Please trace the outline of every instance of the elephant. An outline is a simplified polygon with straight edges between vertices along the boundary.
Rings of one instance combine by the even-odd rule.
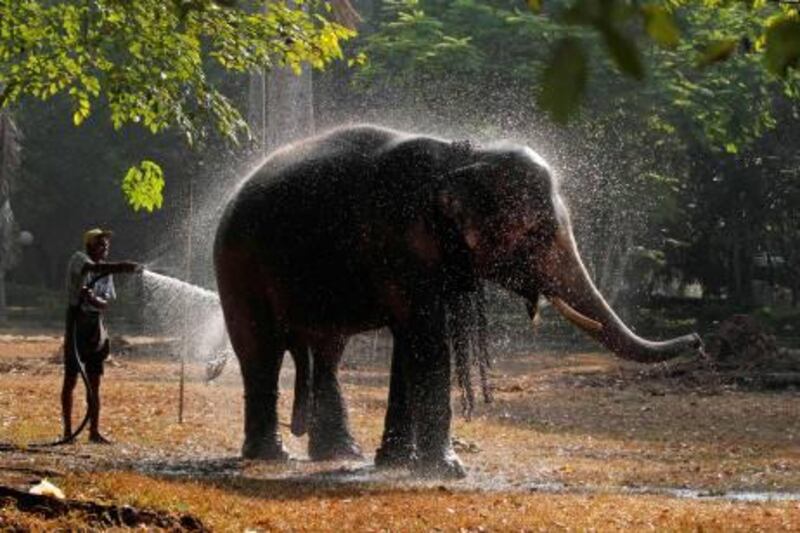
[[[621,358],[642,362],[658,362],[703,351],[700,337],[693,333],[657,343],[635,335],[618,317],[594,285],[577,250],[569,215],[556,178],[546,162],[528,146],[503,142],[483,146],[426,135],[406,133],[373,125],[354,125],[335,129],[277,149],[241,183],[224,208],[214,243],[215,270],[225,320],[243,377],[245,400],[243,457],[276,460],[287,459],[277,420],[278,376],[284,351],[295,345],[312,352],[314,400],[310,414],[309,450],[313,458],[354,451],[336,373],[346,337],[372,328],[389,327],[394,341],[384,432],[374,460],[377,466],[409,466],[417,473],[448,478],[464,477],[466,470],[451,446],[450,359],[452,347],[464,342],[467,328],[450,326],[461,322],[484,282],[491,282],[525,299],[532,319],[543,295],[563,316]]]

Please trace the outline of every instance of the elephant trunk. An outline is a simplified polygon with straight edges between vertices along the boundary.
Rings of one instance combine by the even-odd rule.
[[[702,342],[697,334],[691,334],[660,342],[649,341],[636,335],[618,317],[594,285],[578,253],[572,233],[568,227],[558,229],[550,251],[540,259],[537,268],[541,275],[545,286],[545,293],[553,305],[564,317],[596,339],[621,358],[640,362],[651,363],[663,361],[689,353],[701,354]]]

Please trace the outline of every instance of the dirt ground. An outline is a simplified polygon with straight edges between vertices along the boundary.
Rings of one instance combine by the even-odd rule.
[[[0,451],[0,485],[25,491],[45,477],[64,490],[67,499],[118,507],[153,510],[175,517],[190,515],[206,528],[225,531],[262,530],[454,531],[515,530],[800,530],[800,393],[795,389],[763,392],[748,390],[718,379],[691,383],[651,367],[646,374],[603,353],[534,353],[500,354],[493,375],[495,403],[477,405],[477,416],[470,422],[454,417],[455,445],[468,469],[468,478],[456,482],[412,479],[405,471],[376,472],[371,461],[382,430],[388,383],[388,361],[356,356],[348,358],[342,376],[352,429],[366,456],[365,461],[312,463],[307,460],[305,438],[293,438],[284,427],[286,445],[297,459],[284,466],[238,460],[242,434],[242,390],[235,359],[213,383],[204,382],[205,366],[196,362],[187,366],[183,424],[178,422],[179,362],[159,354],[157,348],[115,356],[107,368],[103,389],[103,426],[115,443],[109,446],[88,444],[84,433],[76,444],[44,449],[32,448]],[[59,437],[59,397],[62,367],[58,357],[60,338],[47,334],[35,336],[0,335],[0,441],[19,445]],[[115,522],[107,511],[95,513],[78,507],[56,514],[0,495],[0,529],[102,528],[137,522]],[[288,422],[291,399],[291,360],[287,358],[282,378],[281,419]],[[453,391],[453,408],[458,413],[459,395]]]

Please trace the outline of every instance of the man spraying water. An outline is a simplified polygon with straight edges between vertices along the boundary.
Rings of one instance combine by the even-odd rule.
[[[109,343],[103,315],[109,304],[116,297],[112,274],[141,272],[143,266],[131,261],[107,262],[112,231],[95,228],[84,233],[83,239],[85,251],[76,251],[69,261],[67,275],[68,306],[65,326],[64,347],[65,372],[61,397],[64,435],[65,442],[73,438],[71,421],[73,393],[80,368],[79,360],[84,365],[89,384],[88,407],[90,426],[89,441],[97,443],[110,443],[99,431],[100,396],[99,391],[105,361],[109,353]]]

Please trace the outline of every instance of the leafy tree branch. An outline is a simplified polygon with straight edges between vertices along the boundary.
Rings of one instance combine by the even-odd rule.
[[[319,70],[342,56],[341,42],[354,36],[354,31],[327,19],[328,5],[317,1],[269,2],[265,10],[259,3],[201,0],[77,0],[53,3],[43,0],[0,0],[0,84],[3,88],[0,107],[9,106],[28,96],[45,100],[61,94],[71,99],[73,124],[81,125],[98,105],[107,105],[114,128],[136,123],[155,134],[176,127],[191,145],[201,141],[209,135],[209,126],[234,143],[249,136],[247,125],[231,101],[214,83],[208,73],[214,68],[239,73],[281,66],[299,70],[304,62]],[[124,187],[133,209],[161,205],[160,187]],[[153,169],[153,162],[137,167]],[[145,174],[160,177],[159,171]]]

